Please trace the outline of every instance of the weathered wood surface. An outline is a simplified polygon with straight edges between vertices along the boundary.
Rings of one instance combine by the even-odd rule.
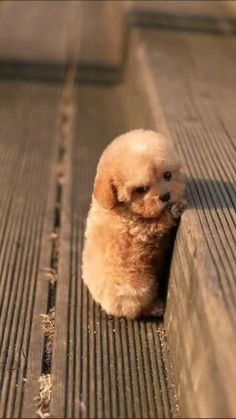
[[[183,162],[188,179],[190,207],[183,217],[173,257],[166,320],[169,341],[177,382],[178,395],[180,402],[180,415],[186,417],[234,417],[236,409],[235,401],[236,371],[234,359],[236,346],[235,328],[236,308],[235,279],[235,243],[236,239],[235,194],[235,168],[236,102],[235,98],[236,78],[235,38],[180,34],[173,32],[148,31],[141,34],[141,62],[144,69],[146,85],[154,112],[161,117],[163,131],[168,133],[175,143]]]
[[[65,183],[62,219],[60,254],[56,306],[56,324],[52,367],[53,385],[51,411],[53,417],[115,418],[120,417],[168,417],[176,413],[171,384],[171,376],[167,382],[165,376],[169,373],[164,333],[158,325],[157,321],[147,322],[134,322],[110,318],[93,302],[81,280],[81,256],[85,223],[90,201],[96,166],[100,155],[105,146],[117,135],[132,128],[143,126],[150,127],[147,115],[142,112],[135,113],[131,105],[136,108],[137,104],[133,101],[138,99],[138,89],[136,95],[128,95],[127,87],[80,87],[76,91],[76,110],[71,156],[68,166],[70,182]]]
[[[38,379],[41,374],[42,366],[43,334],[41,328],[40,313],[47,313],[48,295],[48,281],[40,269],[49,266],[50,262],[51,235],[53,225],[54,211],[54,190],[52,183],[55,176],[55,167],[58,136],[56,132],[58,120],[58,107],[62,89],[44,85],[0,82],[0,180],[1,200],[0,204],[1,230],[0,266],[1,272],[0,306],[1,314],[0,318],[1,360],[0,364],[1,376],[0,416],[4,418],[9,417],[21,417],[24,403],[33,405],[31,413],[36,410],[33,398],[38,395]]]

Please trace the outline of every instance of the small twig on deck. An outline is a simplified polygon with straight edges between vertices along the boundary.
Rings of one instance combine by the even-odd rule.
[[[49,407],[51,398],[52,386],[52,381],[51,374],[48,374],[40,376],[39,381],[40,385],[39,392],[39,396],[35,397],[35,399],[34,399],[37,403],[37,409],[36,414],[41,418],[45,418],[49,417]]]

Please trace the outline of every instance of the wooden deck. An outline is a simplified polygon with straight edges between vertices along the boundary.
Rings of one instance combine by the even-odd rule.
[[[124,70],[124,22],[121,10],[108,7],[104,16],[118,16],[110,41],[105,46],[101,40],[90,48],[91,38],[79,33],[77,17],[81,18],[81,2],[35,2],[38,11],[28,2],[3,2],[0,8],[0,57],[0,298],[0,418],[29,418],[48,415],[57,418],[80,418],[234,417],[236,410],[234,391],[236,380],[235,361],[235,206],[236,66],[236,39],[231,26],[220,26],[221,17],[216,13],[217,35],[201,29],[192,33],[182,27],[169,30],[133,28],[131,32]],[[170,274],[165,321],[130,321],[108,317],[91,299],[81,280],[81,254],[84,226],[89,205],[97,161],[104,147],[119,133],[139,127],[159,130],[171,138],[183,162],[188,181],[189,207],[182,219],[175,245]],[[49,23],[54,21],[44,43],[34,23],[44,18],[46,9]],[[26,49],[22,29],[28,22],[33,39],[30,49]],[[100,84],[75,83],[85,78],[89,68],[89,81],[104,82]],[[18,48],[11,30],[14,25],[20,35]],[[122,73],[122,83],[115,83]],[[40,376],[45,379],[44,385],[39,383]],[[61,31],[55,47],[58,31],[60,25]],[[20,12],[25,20],[17,19]]]
[[[58,107],[61,96],[61,88],[55,88],[51,86],[34,83],[9,83],[1,81],[0,107],[1,131],[0,153],[1,165],[1,280],[1,385],[1,417],[19,417],[21,413],[24,390],[32,374],[39,377],[41,373],[41,363],[44,338],[41,329],[40,313],[47,313],[48,295],[48,282],[40,269],[50,266],[51,234],[53,226],[55,201],[55,189],[52,182],[55,177],[55,166],[58,143]]]

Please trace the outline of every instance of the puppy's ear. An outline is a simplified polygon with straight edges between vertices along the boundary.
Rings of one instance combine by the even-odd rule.
[[[106,174],[102,173],[97,175],[95,179],[94,190],[94,197],[103,208],[110,209],[114,208],[117,202],[116,193],[116,189],[112,182],[112,181]]]

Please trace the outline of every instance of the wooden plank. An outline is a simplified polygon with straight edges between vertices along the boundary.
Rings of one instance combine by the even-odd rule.
[[[48,281],[39,269],[48,265],[51,245],[50,237],[52,219],[54,215],[54,196],[51,179],[55,179],[55,169],[54,165],[57,147],[56,127],[61,88],[44,85],[0,82],[0,124],[1,136],[0,145],[1,153],[0,184],[2,200],[0,204],[2,233],[1,238],[0,260],[1,274],[1,312],[0,323],[1,355],[1,390],[0,413],[1,417],[20,417],[25,408],[30,417],[35,417],[36,406],[33,398],[38,395],[38,379],[42,371],[43,336],[41,328],[40,314],[47,312],[48,296]]]
[[[72,140],[72,147],[67,164],[68,175],[64,190],[59,272],[56,305],[57,318],[55,331],[52,369],[53,383],[51,407],[51,415],[55,417],[82,417],[86,418],[97,417],[169,417],[176,413],[172,400],[172,381],[166,379],[168,359],[164,340],[161,338],[164,332],[155,320],[151,322],[135,322],[107,317],[93,302],[81,280],[81,255],[85,222],[90,202],[95,169],[99,156],[106,145],[118,134],[141,125],[147,128],[154,122],[149,119],[149,112],[144,112],[145,106],[136,113],[138,99],[142,104],[138,86],[132,94],[131,82],[118,87],[98,87],[80,86],[76,91],[76,101],[75,128]]]
[[[234,139],[236,130],[235,119],[235,55],[232,49],[234,42],[232,37],[196,36],[170,32],[142,32],[140,64],[144,67],[145,81],[154,113],[162,120],[162,131],[169,134],[173,140],[185,165],[185,170],[188,177],[190,208],[183,217],[173,257],[166,317],[166,323],[177,385],[181,417],[197,417],[233,416],[235,411],[234,391],[236,376],[234,359],[235,347],[235,289],[234,285],[235,273],[235,144]]]

